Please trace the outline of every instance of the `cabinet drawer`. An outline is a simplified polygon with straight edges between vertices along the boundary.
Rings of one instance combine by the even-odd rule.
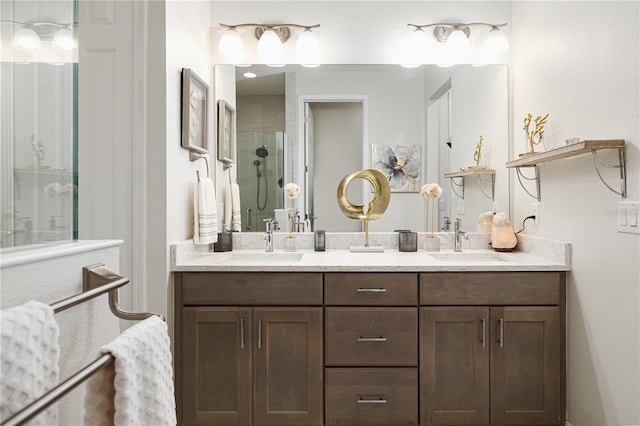
[[[418,274],[386,273],[326,273],[325,278],[325,304],[330,305],[350,305],[373,306],[381,305],[392,306],[417,305],[417,290]]]
[[[325,310],[325,365],[338,366],[417,366],[418,341],[417,330],[418,326],[417,315],[417,308],[350,308],[332,307]]]
[[[294,273],[242,272],[238,273],[228,272],[213,273],[202,272],[198,273],[182,273],[183,299],[183,305],[249,305],[253,306],[276,305],[322,305],[322,273]]]
[[[356,369],[342,368],[327,368],[325,372],[326,376],[326,384],[325,425],[418,425],[418,373],[416,368],[360,368]]]
[[[562,299],[561,293],[564,289],[565,274],[561,272],[475,272],[471,273],[420,273],[420,305],[558,305]]]

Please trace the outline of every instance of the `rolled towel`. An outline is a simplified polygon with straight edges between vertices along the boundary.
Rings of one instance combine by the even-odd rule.
[[[232,186],[230,183],[226,188],[225,192],[224,211],[224,220],[223,225],[224,223],[223,231],[227,231],[232,229],[232,210],[233,212],[232,203]]]
[[[217,222],[217,211],[214,187],[213,183],[210,178],[203,178],[195,182],[194,199],[194,244],[209,244],[217,242],[218,225]]]
[[[240,199],[239,188],[238,184],[235,183],[231,184],[232,203],[231,230],[235,232],[241,232],[241,210]]]

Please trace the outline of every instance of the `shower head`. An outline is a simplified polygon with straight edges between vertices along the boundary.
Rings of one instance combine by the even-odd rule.
[[[262,145],[262,147],[257,148],[255,152],[257,156],[263,158],[267,156],[268,154],[267,146],[266,145]]]

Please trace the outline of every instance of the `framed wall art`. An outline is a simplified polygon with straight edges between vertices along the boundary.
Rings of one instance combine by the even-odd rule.
[[[421,187],[421,145],[409,144],[387,145],[374,145],[372,147],[372,168],[376,169],[383,173],[389,181],[390,187],[392,192],[418,192]]]
[[[182,131],[181,144],[184,148],[201,153],[208,153],[207,134],[207,116],[208,94],[209,86],[201,79],[189,68],[182,68]]]
[[[235,162],[236,156],[236,120],[235,109],[228,103],[224,100],[218,100],[218,159],[226,163],[231,163]]]

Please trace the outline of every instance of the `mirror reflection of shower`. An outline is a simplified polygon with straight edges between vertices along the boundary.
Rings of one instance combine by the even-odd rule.
[[[266,158],[268,155],[268,151],[267,147],[264,143],[262,146],[256,149],[255,153],[258,157],[263,158],[262,162],[256,158],[253,163],[256,168],[256,176],[257,180],[256,191],[256,202],[258,209],[262,211],[266,208],[268,197],[268,186],[266,180],[267,179],[266,172]],[[263,202],[261,202],[261,187],[264,193],[263,197]],[[262,164],[264,174],[260,172],[260,167],[261,163]],[[261,179],[264,183],[261,185]]]
[[[242,207],[242,231],[263,232],[265,228],[263,220],[267,218],[274,218],[275,214],[274,210],[283,208],[284,196],[279,183],[283,178],[283,168],[284,142],[286,138],[284,132],[260,131],[246,131],[238,130],[237,135],[237,181],[240,187],[240,203]]]

